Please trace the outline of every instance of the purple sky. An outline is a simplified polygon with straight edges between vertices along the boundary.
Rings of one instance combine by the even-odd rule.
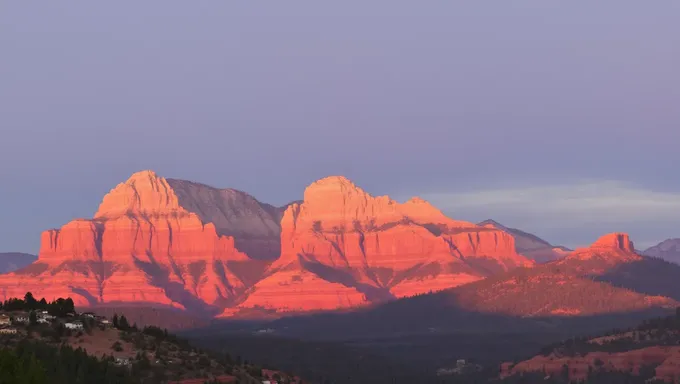
[[[411,1],[357,2],[251,2],[203,1],[29,2],[7,1],[0,7],[0,250],[37,252],[40,231],[61,225],[75,217],[91,217],[105,192],[139,169],[153,169],[165,176],[246,190],[262,201],[278,204],[301,198],[304,187],[316,178],[342,173],[373,194],[389,194],[400,200],[416,194],[430,199],[455,218],[475,221],[489,218],[536,233],[552,242],[574,246],[587,244],[608,231],[629,231],[638,245],[647,246],[680,233],[680,2],[621,1],[585,2],[450,2],[416,3]]]

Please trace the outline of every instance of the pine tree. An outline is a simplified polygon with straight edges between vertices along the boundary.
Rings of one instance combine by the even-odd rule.
[[[29,315],[29,324],[32,326],[37,324],[37,316],[35,311],[31,311]]]
[[[75,306],[73,301],[70,297],[65,300],[65,312],[68,313],[75,313]]]
[[[124,315],[122,315],[119,320],[119,329],[124,330],[128,330],[130,327],[129,323],[127,319]]]
[[[34,297],[31,292],[27,292],[24,297],[24,300],[27,307],[27,309],[35,309],[37,302],[37,301]]]

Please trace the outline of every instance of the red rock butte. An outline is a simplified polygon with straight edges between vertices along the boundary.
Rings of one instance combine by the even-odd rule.
[[[674,308],[680,305],[674,298],[666,296],[653,287],[658,286],[657,282],[649,283],[655,277],[645,273],[635,274],[635,270],[646,271],[650,266],[644,258],[636,253],[628,235],[619,233],[604,235],[589,247],[575,250],[561,259],[538,265],[531,269],[518,270],[483,281],[461,287],[442,296],[455,298],[454,302],[468,311],[500,314],[525,317],[556,316],[582,316],[641,311],[651,308]],[[652,287],[647,289],[640,287]]]
[[[163,178],[151,171],[141,171],[107,193],[92,219],[78,219],[42,234],[39,258],[35,263],[14,273],[0,276],[3,297],[22,296],[27,291],[48,298],[71,296],[80,306],[138,302],[178,307],[206,314],[227,316],[254,308],[285,312],[324,310],[350,307],[454,287],[520,266],[531,267],[534,262],[517,253],[513,236],[503,231],[449,218],[429,203],[417,197],[401,204],[385,196],[373,197],[344,177],[337,176],[321,179],[307,187],[302,201],[281,208],[262,203],[246,193],[231,189],[219,189],[193,182]]]
[[[597,260],[604,265],[612,265],[624,262],[629,262],[641,260],[641,256],[637,254],[633,243],[630,239],[629,235],[624,233],[611,233],[601,237],[589,247],[578,249],[572,252],[565,257],[561,262],[566,263],[572,260]]]

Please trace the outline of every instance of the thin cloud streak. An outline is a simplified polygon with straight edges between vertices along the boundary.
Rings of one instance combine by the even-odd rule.
[[[483,189],[468,192],[430,193],[422,196],[453,217],[475,221],[487,218],[493,218],[505,224],[523,229],[552,235],[554,241],[562,241],[571,246],[585,245],[606,232],[625,231],[637,236],[638,248],[649,246],[668,237],[680,235],[680,192],[661,192],[618,181],[596,180],[542,186],[532,185],[511,188]]]

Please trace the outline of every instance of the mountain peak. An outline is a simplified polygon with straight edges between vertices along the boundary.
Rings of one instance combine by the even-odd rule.
[[[128,184],[133,182],[146,181],[151,181],[156,180],[160,178],[155,171],[151,170],[143,170],[136,172],[131,175],[126,182]]]
[[[664,241],[656,245],[645,250],[643,254],[647,256],[659,258],[678,263],[680,262],[680,238],[671,238]]]
[[[635,251],[634,245],[630,238],[628,234],[624,233],[610,233],[599,238],[596,242],[592,244],[591,248],[612,248],[623,251],[628,252],[634,253]]]
[[[314,182],[305,189],[304,194],[304,201],[316,205],[325,205],[330,204],[339,206],[350,205],[366,205],[373,197],[344,176],[330,176],[318,180]]]
[[[158,176],[154,171],[148,170],[144,170],[132,174],[124,183],[120,183],[109,192],[103,199],[94,218],[112,217],[116,217],[132,212],[143,212],[176,211],[181,210],[177,197],[165,178]]]
[[[364,192],[364,191],[347,178],[343,176],[330,176],[317,180],[308,186],[305,191],[305,196],[309,193],[317,194],[320,193],[325,193],[346,192],[351,191]]]
[[[507,230],[508,228],[507,227],[492,219],[488,219],[478,223],[476,224],[479,226],[490,228],[494,228],[503,230]]]
[[[640,257],[636,252],[633,243],[630,239],[629,235],[624,233],[611,233],[601,237],[594,243],[590,247],[578,249],[567,255],[564,260],[587,260],[596,258],[607,262],[607,264],[616,264],[622,262],[638,261]]]

